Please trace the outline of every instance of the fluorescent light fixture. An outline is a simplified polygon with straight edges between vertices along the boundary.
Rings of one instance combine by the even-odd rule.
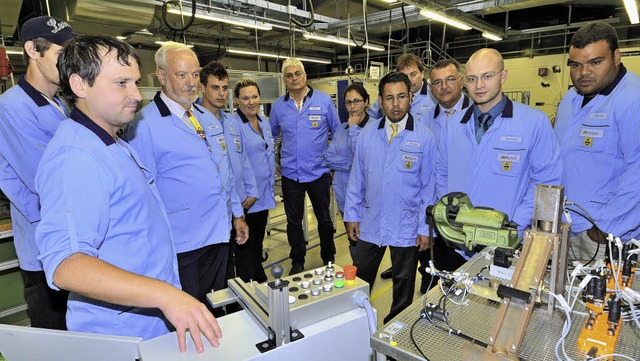
[[[263,22],[253,21],[249,19],[245,19],[237,17],[232,17],[224,15],[220,15],[212,13],[201,13],[196,10],[195,17],[201,19],[208,20],[216,22],[221,22],[238,26],[252,28],[260,30],[272,30],[272,25]],[[183,8],[183,13],[178,9],[174,8],[170,8],[167,12],[174,14],[178,14],[191,15],[191,8]]]
[[[338,44],[345,45],[357,46],[353,40],[345,38],[333,36],[334,35],[329,35],[310,33],[304,33],[303,36],[304,38],[309,39],[330,42]],[[364,48],[376,51],[383,51],[386,49],[381,46],[367,44],[362,47]]]
[[[129,37],[123,36],[116,36],[117,39],[121,40],[125,40]]]
[[[636,1],[636,0],[623,0],[625,7],[626,10],[630,20],[631,24],[636,24],[640,23]]]
[[[251,56],[257,56],[273,58],[281,58],[283,59],[289,57],[286,55],[280,55],[271,53],[259,52],[252,51],[240,49],[228,48],[227,51],[232,54],[244,55]],[[311,58],[296,56],[296,58],[302,61],[314,62],[324,64],[331,64],[331,61],[327,59],[317,58]]]
[[[11,55],[23,55],[23,52],[18,50],[12,50],[6,49],[6,54]]]
[[[162,45],[163,45],[168,42],[165,41],[155,41],[155,44]],[[185,44],[187,47],[192,48],[195,46],[191,44]]]
[[[501,41],[502,39],[502,38],[494,34],[487,32],[483,32],[482,35],[482,37],[495,41]]]
[[[383,0],[383,2],[391,4],[397,2],[397,0]]]
[[[420,11],[420,15],[424,16],[424,17],[438,21],[457,28],[464,30],[469,30],[473,28],[464,23],[450,18],[443,15],[443,14],[424,9]]]

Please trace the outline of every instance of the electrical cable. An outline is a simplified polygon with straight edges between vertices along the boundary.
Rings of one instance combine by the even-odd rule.
[[[598,227],[593,219],[586,210],[583,209],[580,205],[573,203],[572,204],[585,211],[586,215],[574,209],[567,207],[564,208],[568,211],[569,211],[573,212],[581,216],[585,219],[590,222],[595,229],[600,232],[601,232],[605,233]],[[598,254],[600,246],[600,242],[597,242],[597,245],[596,250],[594,254],[590,260],[585,264],[585,266],[591,264],[595,259]]]
[[[173,4],[179,6],[181,11],[182,16],[182,6],[180,1],[176,0],[169,0],[164,2],[163,1],[162,9],[161,14],[162,12],[162,18],[165,25],[175,32],[183,32],[189,28],[193,23],[195,19],[196,7],[196,0],[192,0],[191,10],[192,14],[187,24],[180,28],[175,27],[170,24],[167,18],[167,4]]]
[[[418,345],[414,337],[414,329],[417,324],[422,318],[423,317],[418,317],[414,322],[411,327],[410,330],[410,337],[414,346],[418,351],[423,358],[427,361],[429,361],[429,360]]]
[[[308,0],[308,1],[310,8],[310,14],[311,14],[309,22],[305,23],[303,23],[297,20],[290,15],[290,23],[292,23],[300,27],[304,28],[308,28],[312,26],[314,24],[315,20],[315,13],[312,0]],[[289,6],[291,6],[291,1],[289,1]]]

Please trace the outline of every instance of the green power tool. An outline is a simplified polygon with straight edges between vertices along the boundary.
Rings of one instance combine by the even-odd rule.
[[[454,192],[446,195],[435,205],[427,208],[427,217],[432,217],[439,233],[446,240],[463,245],[470,250],[476,245],[489,246],[495,246],[505,248],[514,248],[518,246],[521,240],[517,235],[517,225],[509,220],[507,215],[502,212],[490,208],[474,207],[470,199],[465,193]]]

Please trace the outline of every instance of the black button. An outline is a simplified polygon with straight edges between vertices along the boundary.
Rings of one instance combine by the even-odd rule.
[[[303,300],[307,299],[308,297],[308,295],[306,294],[300,294],[298,297],[298,299]]]
[[[296,287],[292,287],[288,290],[291,292],[296,292],[300,289]]]

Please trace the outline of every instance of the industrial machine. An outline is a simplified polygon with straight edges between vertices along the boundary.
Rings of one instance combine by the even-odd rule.
[[[245,283],[238,279],[230,280],[229,287],[226,291],[212,293],[208,297],[215,307],[237,301],[244,310],[217,318],[224,334],[219,347],[213,348],[205,341],[205,351],[201,354],[196,353],[194,344],[187,336],[187,350],[185,354],[180,353],[175,332],[143,342],[140,338],[110,336],[5,325],[0,325],[0,350],[8,361],[53,360],[81,361],[90,357],[93,361],[112,360],[140,360],[144,361],[195,360],[211,359],[220,360],[298,360],[303,356],[307,360],[341,359],[370,361],[376,358],[369,344],[369,337],[376,327],[376,315],[368,300],[368,284],[355,277],[355,270],[347,268],[347,273],[340,267],[332,265],[282,278],[283,269],[278,265],[271,269],[275,280],[264,284]]]

